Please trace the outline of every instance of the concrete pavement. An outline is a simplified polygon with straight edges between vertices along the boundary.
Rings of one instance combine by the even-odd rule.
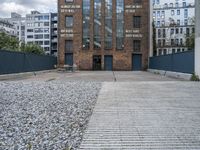
[[[200,150],[200,91],[200,83],[186,82],[164,81],[160,82],[150,81],[148,82],[126,82],[104,83],[102,88],[95,108],[82,142],[80,149],[90,150],[140,150],[178,150]]]
[[[113,71],[115,72],[109,71],[82,71],[73,73],[59,72],[53,71],[55,72],[50,72],[46,73],[38,74],[35,76],[24,77],[12,79],[8,79],[11,80],[19,80],[42,81],[50,81],[54,80],[69,81],[83,81],[102,82],[122,82],[149,81],[176,81],[181,79],[177,79],[151,73],[147,72],[137,71],[139,72],[125,71]]]

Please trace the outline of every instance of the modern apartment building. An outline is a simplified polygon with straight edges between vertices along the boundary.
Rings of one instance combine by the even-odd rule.
[[[11,13],[11,18],[6,18],[4,19],[10,22],[10,23],[14,25],[14,29],[21,43],[26,43],[26,44],[30,43],[31,44],[32,43],[40,45],[42,47],[46,54],[57,55],[57,13],[41,13],[37,11],[32,11],[31,13],[26,15],[26,17],[22,17],[20,14],[15,13]]]
[[[45,52],[46,54],[50,54],[51,44],[51,14],[49,13],[41,13],[37,11],[32,11],[31,14],[27,14],[26,17],[26,33],[25,31],[26,38],[25,40],[27,44],[35,43],[36,44],[41,46]]]
[[[59,50],[58,53],[59,66],[62,67],[66,64],[71,65],[76,64],[80,70],[141,70],[146,69],[148,65],[149,45],[149,13],[149,0],[80,0],[82,1],[74,0],[58,0],[58,19],[59,25],[58,38],[59,36],[58,45]]]
[[[153,0],[153,18],[155,27],[156,39],[156,50],[154,51],[154,55],[162,55],[186,51],[189,49],[186,45],[186,38],[192,33],[194,33],[194,20],[195,8],[194,0],[167,0],[169,1],[163,0]]]

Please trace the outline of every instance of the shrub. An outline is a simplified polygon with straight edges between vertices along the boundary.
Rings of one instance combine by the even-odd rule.
[[[199,76],[194,73],[193,73],[190,80],[193,81],[200,81],[200,80]]]

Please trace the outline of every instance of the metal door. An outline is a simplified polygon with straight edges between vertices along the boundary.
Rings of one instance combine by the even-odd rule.
[[[65,56],[65,64],[68,65],[73,66],[73,53],[66,53]]]
[[[135,71],[141,71],[142,69],[142,55],[140,54],[133,54],[132,59],[132,70]]]
[[[104,69],[108,71],[112,71],[113,69],[113,56],[109,55],[106,55],[104,58]]]

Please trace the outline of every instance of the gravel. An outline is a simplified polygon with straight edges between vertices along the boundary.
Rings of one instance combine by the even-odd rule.
[[[0,82],[0,150],[37,150],[66,150],[77,149],[80,145],[84,133],[93,110],[99,91],[101,87],[101,83],[91,82],[73,82],[51,81],[47,82],[41,81],[32,82],[28,81],[18,81],[16,82]]]

